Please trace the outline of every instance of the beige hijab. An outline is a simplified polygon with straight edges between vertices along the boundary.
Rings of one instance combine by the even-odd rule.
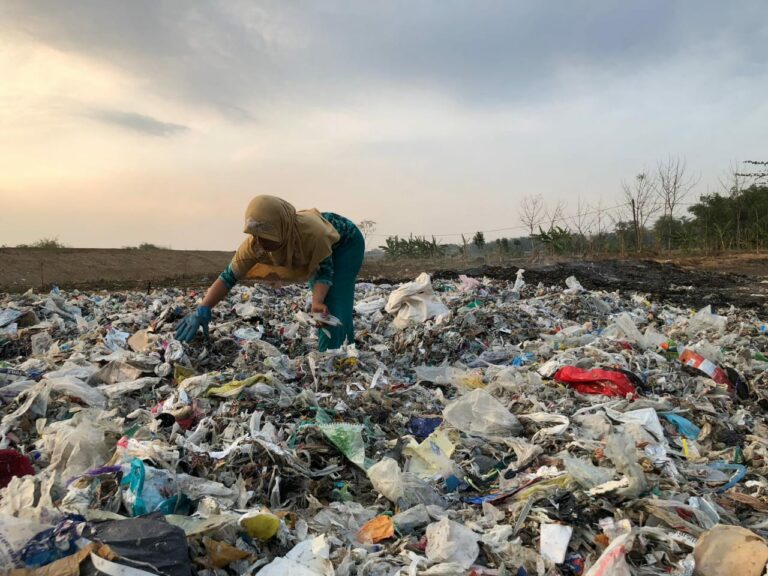
[[[256,238],[262,238],[279,244],[279,249],[265,254],[267,262],[261,262],[253,266],[246,274],[246,278],[288,281],[301,281],[309,279],[314,273],[320,262],[332,254],[332,245],[338,241],[340,237],[337,231],[316,209],[297,211],[291,204],[277,197],[266,195],[253,197],[246,210],[244,232]]]

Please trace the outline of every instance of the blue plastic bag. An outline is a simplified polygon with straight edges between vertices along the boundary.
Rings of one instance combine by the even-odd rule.
[[[121,486],[127,486],[128,493],[124,499],[125,504],[132,516],[140,516],[157,511],[165,515],[170,514],[189,514],[191,510],[191,502],[187,496],[178,492],[176,483],[171,474],[163,470],[150,468],[149,475],[143,462],[139,458],[135,458],[131,461],[129,473],[124,476],[121,481]]]
[[[665,413],[661,415],[676,427],[680,434],[691,440],[696,440],[701,432],[700,428],[684,417],[674,413]]]
[[[710,468],[722,471],[734,471],[734,473],[728,482],[717,490],[716,493],[721,493],[725,492],[736,485],[743,480],[747,473],[747,467],[741,464],[733,464],[722,461],[715,461],[717,462],[712,462],[707,465]]]
[[[410,432],[420,441],[424,440],[442,424],[443,420],[441,417],[419,417],[413,416],[410,420],[408,426]]]
[[[54,527],[44,530],[28,541],[21,551],[20,558],[28,568],[35,568],[43,566],[75,553],[78,549],[76,542],[81,537],[86,524],[86,519],[82,516],[74,514],[69,514]]]

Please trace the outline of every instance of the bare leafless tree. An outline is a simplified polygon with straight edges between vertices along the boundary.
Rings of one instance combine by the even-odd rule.
[[[371,220],[363,220],[357,225],[366,240],[367,240],[369,236],[375,232],[376,228],[376,222]]]
[[[582,202],[581,195],[577,200],[576,214],[570,217],[570,221],[572,229],[577,236],[579,249],[582,254],[586,251],[587,240],[590,238],[594,221],[594,214],[588,209],[588,205]]]
[[[462,244],[462,252],[464,260],[467,261],[469,258],[469,251],[470,239],[464,236],[464,234],[461,234]]]
[[[643,246],[643,233],[650,219],[660,210],[661,206],[658,199],[656,178],[644,172],[637,175],[632,183],[622,183],[626,207],[629,211],[635,235],[636,251],[641,253]]]
[[[731,198],[735,198],[747,187],[748,177],[747,175],[740,173],[738,163],[732,162],[722,176],[718,178],[719,183],[724,193]]]
[[[676,209],[699,181],[698,177],[688,173],[685,158],[674,157],[670,155],[667,160],[658,163],[656,174],[657,182],[656,191],[661,205],[668,229],[667,240],[667,250],[671,249],[671,241],[673,221]]]
[[[605,243],[608,232],[608,216],[607,211],[603,206],[603,202],[601,198],[596,205],[591,207],[591,211],[593,215],[593,219],[594,227],[592,237],[593,249],[596,254],[600,254]]]
[[[521,222],[526,228],[531,236],[535,233],[536,229],[540,222],[544,213],[545,209],[543,198],[540,194],[536,195],[527,195],[523,197],[521,202],[519,218]]]
[[[565,203],[561,199],[550,209],[545,209],[545,220],[548,225],[548,229],[550,230],[559,224],[563,224],[567,228],[568,226],[564,215],[566,207]]]
[[[544,215],[545,209],[543,198],[540,194],[535,195],[527,195],[522,198],[520,206],[519,219],[528,232],[532,250],[532,256],[535,257],[536,249],[534,242],[534,236],[538,227],[540,224]]]

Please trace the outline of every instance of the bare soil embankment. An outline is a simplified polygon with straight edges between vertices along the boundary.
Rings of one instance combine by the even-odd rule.
[[[31,288],[45,288],[54,285],[70,288],[80,287],[113,289],[144,287],[147,283],[160,284],[198,284],[212,279],[226,267],[232,256],[233,252],[211,251],[145,250],[127,249],[87,249],[65,248],[61,249],[11,248],[1,248],[0,253],[0,291],[22,291]]]
[[[513,279],[519,267],[526,269],[525,278],[528,283],[561,284],[572,274],[588,289],[630,290],[648,293],[656,298],[691,306],[710,304],[721,306],[730,304],[768,309],[768,260],[768,254],[737,254],[712,257],[684,257],[660,260],[612,259],[536,262],[519,259],[496,263],[494,258],[469,262],[453,260],[394,262],[375,260],[365,261],[360,278],[380,282],[398,282],[411,279],[424,270],[439,278],[454,278],[461,274]],[[49,289],[53,284],[65,288],[111,289],[159,286],[200,287],[211,282],[230,261],[233,252],[215,251],[138,250],[124,249],[33,249],[1,248],[0,253],[0,291],[23,291],[30,288]]]

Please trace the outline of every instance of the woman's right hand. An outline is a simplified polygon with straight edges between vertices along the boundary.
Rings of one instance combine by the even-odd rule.
[[[177,327],[175,334],[177,340],[184,342],[190,342],[195,336],[199,328],[202,327],[205,338],[209,338],[209,324],[211,320],[211,309],[207,306],[200,306],[197,311],[189,314],[181,321]]]
[[[320,314],[324,316],[329,315],[329,311],[327,305],[323,303],[317,303],[313,302],[312,305],[311,310],[313,314]]]

